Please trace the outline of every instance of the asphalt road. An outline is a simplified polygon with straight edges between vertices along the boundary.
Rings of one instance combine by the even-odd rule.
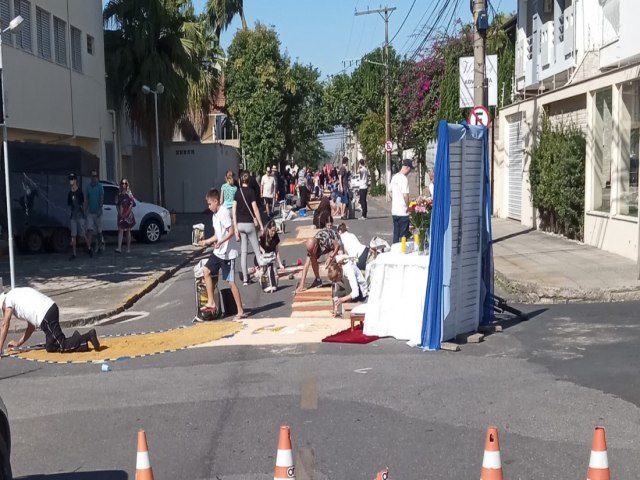
[[[426,353],[389,338],[366,345],[321,344],[254,347],[198,348],[114,363],[112,372],[102,373],[99,365],[48,365],[11,358],[1,359],[0,392],[12,417],[14,474],[21,479],[121,480],[134,478],[137,429],[147,430],[154,478],[248,480],[272,478],[279,425],[291,425],[298,479],[371,479],[381,467],[390,466],[391,479],[453,479],[479,477],[486,426],[499,427],[505,478],[584,479],[595,425],[606,425],[610,465],[615,478],[635,478],[639,464],[640,386],[637,379],[639,330],[636,320],[639,304],[526,306],[533,318],[527,322],[507,322],[504,332],[489,336],[484,343],[464,345],[461,352]],[[193,315],[193,276],[187,268],[136,304],[132,310],[149,313],[142,319],[101,327],[101,333],[148,330],[188,323]],[[242,290],[247,306],[257,305],[255,316],[285,313],[292,286],[265,299],[256,286]],[[385,232],[391,228],[387,219],[348,223],[355,233]]]

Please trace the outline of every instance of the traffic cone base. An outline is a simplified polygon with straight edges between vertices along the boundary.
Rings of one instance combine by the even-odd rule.
[[[378,472],[378,473],[375,480],[388,480],[388,468],[386,468]]]

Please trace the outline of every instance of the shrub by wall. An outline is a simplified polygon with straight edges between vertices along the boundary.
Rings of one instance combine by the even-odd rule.
[[[585,153],[586,145],[584,134],[574,125],[553,124],[548,117],[544,115],[538,135],[537,145],[531,150],[529,172],[532,203],[539,213],[542,229],[566,236],[572,239],[582,240],[584,231],[585,175]]]

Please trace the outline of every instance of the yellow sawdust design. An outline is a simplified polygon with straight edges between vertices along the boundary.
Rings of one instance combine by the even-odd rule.
[[[313,238],[317,231],[313,225],[305,225],[303,226],[296,227],[296,236],[292,238],[287,238],[281,242],[281,246],[294,245],[304,243],[308,238]]]
[[[50,353],[45,350],[31,350],[12,354],[20,358],[31,360],[58,363],[79,362],[83,363],[117,359],[124,357],[131,357],[149,355],[180,349],[217,340],[223,337],[235,334],[243,328],[242,323],[227,321],[215,321],[202,323],[187,327],[162,332],[131,335],[116,337],[106,337],[100,338],[101,347],[100,351],[91,350],[87,352],[62,354],[58,353]]]

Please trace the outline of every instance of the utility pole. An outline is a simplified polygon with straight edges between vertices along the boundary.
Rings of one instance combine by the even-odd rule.
[[[385,142],[391,141],[390,101],[389,84],[389,55],[388,24],[390,15],[397,8],[385,6],[384,8],[355,12],[355,16],[379,13],[385,22],[384,63],[385,72],[384,77],[385,101]],[[389,201],[389,185],[391,177],[391,151],[385,150],[385,172],[386,197]]]
[[[486,8],[486,0],[473,0],[474,38],[473,44],[474,48],[474,105],[488,107],[486,72],[486,51],[486,31],[488,27],[488,22]]]

